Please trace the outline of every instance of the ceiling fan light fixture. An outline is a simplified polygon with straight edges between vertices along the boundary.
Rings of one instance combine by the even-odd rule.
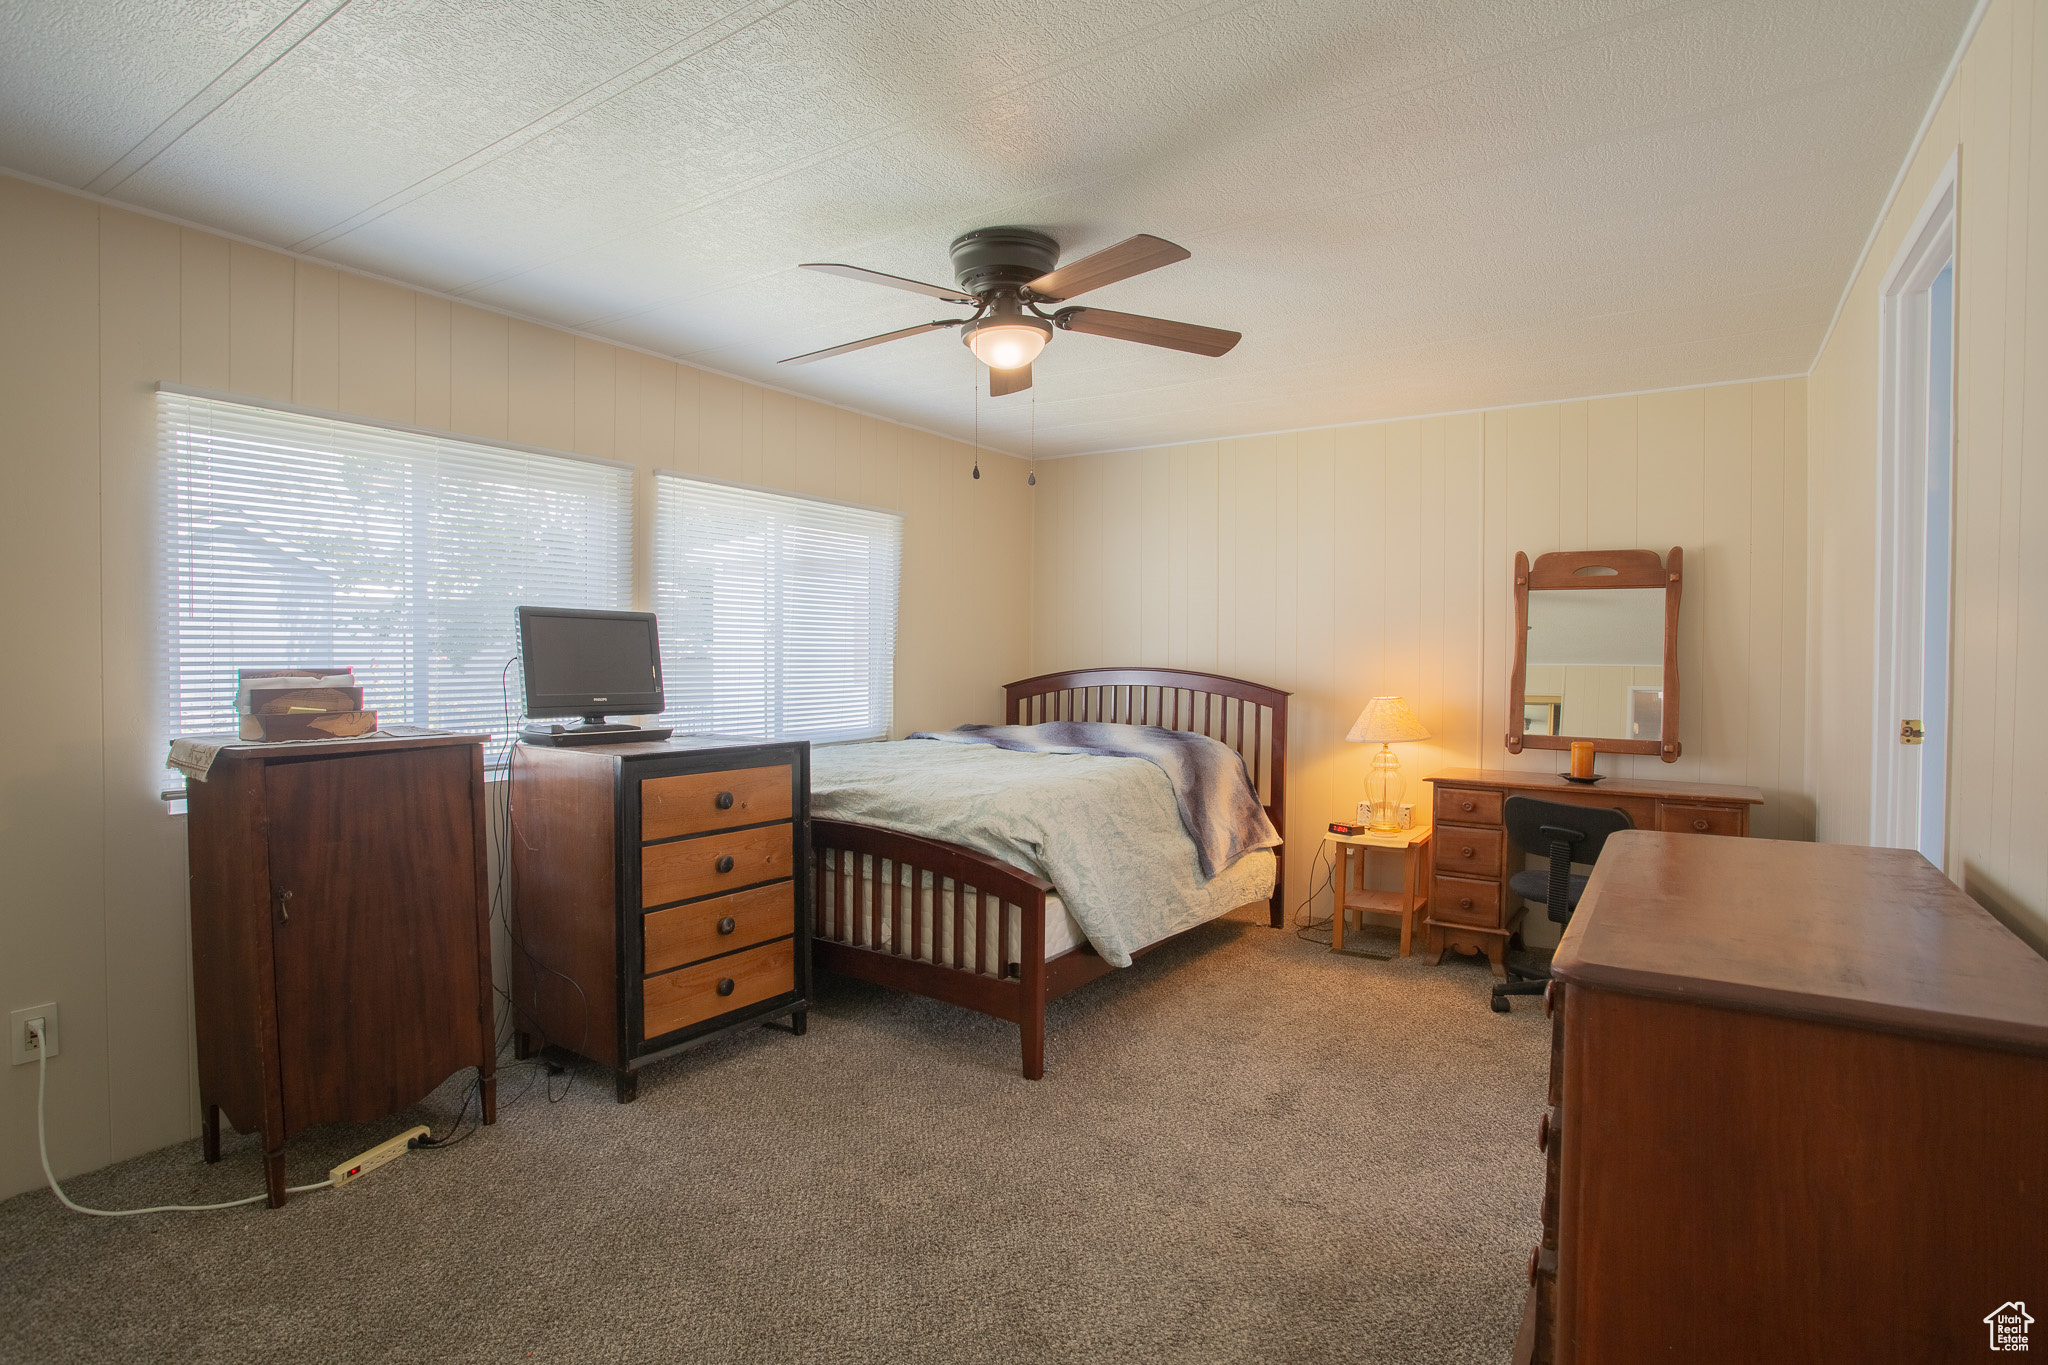
[[[964,330],[963,340],[979,361],[993,370],[1011,370],[1029,366],[1038,356],[1053,334],[1051,325],[1038,319],[1011,314],[970,326]]]

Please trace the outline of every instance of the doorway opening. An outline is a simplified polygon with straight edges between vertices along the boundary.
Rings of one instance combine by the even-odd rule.
[[[1915,849],[1945,869],[1950,715],[1955,337],[1956,159],[1952,157],[1886,277],[1880,296],[1879,464],[1876,582],[1877,610],[1871,843]]]

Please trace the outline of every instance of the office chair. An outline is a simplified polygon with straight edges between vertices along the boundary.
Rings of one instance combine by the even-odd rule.
[[[1526,900],[1545,903],[1549,919],[1565,925],[1583,894],[1589,878],[1571,873],[1573,863],[1594,864],[1609,835],[1634,827],[1627,814],[1618,809],[1585,807],[1512,795],[1504,802],[1504,823],[1511,843],[1521,849],[1549,856],[1548,870],[1524,869],[1511,874],[1508,887]],[[1495,1012],[1510,1012],[1510,996],[1543,994],[1551,975],[1547,965],[1518,965],[1511,962],[1505,965],[1511,980],[1493,985],[1490,1005]]]

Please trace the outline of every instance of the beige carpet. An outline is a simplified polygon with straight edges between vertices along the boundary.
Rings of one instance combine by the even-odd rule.
[[[626,1107],[587,1069],[557,1104],[535,1085],[474,1138],[442,1153],[413,1153],[351,1188],[299,1196],[287,1207],[111,1220],[77,1217],[39,1190],[0,1204],[0,1357],[8,1361],[1066,1362],[1502,1362],[1509,1352],[1536,1218],[1542,1163],[1533,1141],[1547,1063],[1546,1026],[1534,1001],[1505,1018],[1487,1010],[1483,965],[1340,958],[1287,932],[1224,920],[1057,1004],[1049,1022],[1048,1077],[1035,1085],[1017,1076],[1015,1029],[948,1007],[847,983],[824,983],[807,1038],[758,1028],[659,1066]],[[201,1165],[196,1141],[71,1182],[73,1198],[111,1206],[227,1198],[261,1188],[252,1139],[234,1138],[220,1166]],[[291,1148],[295,1183],[399,1129],[408,1119],[304,1135]],[[452,1085],[416,1112],[440,1133],[461,1094]],[[511,1071],[502,1094],[517,1096],[529,1073]]]

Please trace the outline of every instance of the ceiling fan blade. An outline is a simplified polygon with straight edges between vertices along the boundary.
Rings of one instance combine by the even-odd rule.
[[[1042,300],[1059,301],[1190,257],[1191,253],[1182,247],[1155,236],[1139,234],[1030,281],[1024,288]]]
[[[1053,319],[1058,326],[1069,331],[1108,337],[1215,357],[1228,353],[1241,340],[1241,333],[1145,316],[1084,307],[1061,309]]]
[[[951,303],[967,305],[977,304],[978,300],[956,288],[948,288],[924,283],[855,266],[831,263],[804,263],[799,268],[814,270],[921,294]]]
[[[801,364],[832,357],[869,347],[935,330],[958,326],[962,320],[955,319],[921,324],[829,348],[784,359],[778,362],[784,364]]]
[[[1032,384],[1032,368],[1029,364],[1007,370],[989,369],[989,395],[994,398],[1029,389]]]

